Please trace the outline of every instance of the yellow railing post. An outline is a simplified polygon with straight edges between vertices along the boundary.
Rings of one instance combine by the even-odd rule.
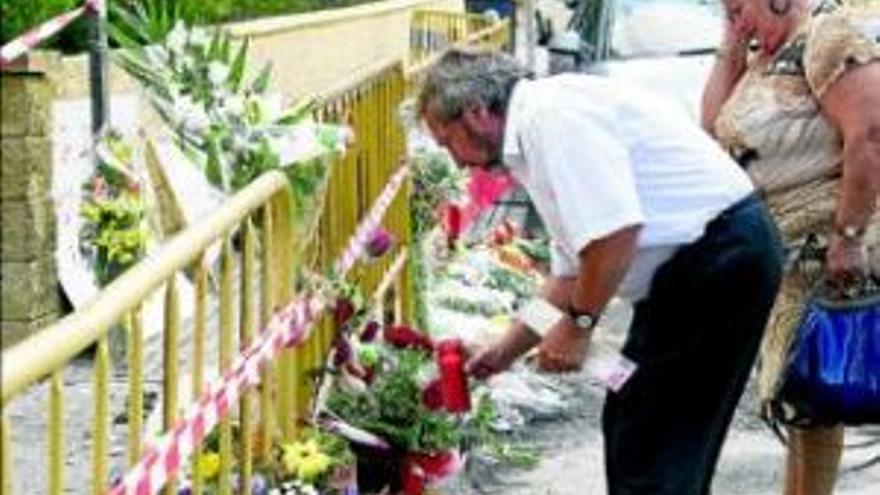
[[[273,268],[272,264],[273,242],[273,225],[272,212],[269,202],[261,209],[262,227],[261,294],[261,305],[260,322],[261,328],[265,329],[270,321],[274,309],[273,294]],[[272,398],[273,387],[277,382],[274,363],[268,362],[261,372],[260,389],[260,449],[258,453],[261,462],[269,462],[271,457],[271,444],[275,434],[273,417],[274,411]]]
[[[164,365],[163,390],[163,422],[164,430],[168,431],[173,428],[177,418],[178,372],[180,317],[179,299],[176,286],[176,274],[172,274],[167,282],[165,298]],[[172,476],[166,484],[165,491],[167,495],[176,495],[176,477]]]
[[[220,292],[219,301],[220,308],[219,361],[220,376],[224,376],[232,362],[233,338],[232,330],[233,320],[233,263],[231,243],[228,235],[224,239],[222,248],[221,259]],[[220,452],[219,485],[221,495],[231,495],[232,443],[232,431],[230,418],[226,415],[219,421]]]
[[[254,233],[251,219],[245,219],[243,232],[243,247],[241,255],[240,320],[240,347],[242,351],[246,350],[253,340],[253,292],[254,246]],[[247,493],[251,485],[252,469],[252,419],[251,394],[250,390],[244,390],[240,399],[240,420],[239,471],[240,489]]]
[[[274,196],[271,202],[271,220],[274,231],[271,250],[273,302],[278,306],[287,304],[292,299],[293,265],[293,251],[294,247],[292,217],[292,203],[289,189],[285,189]],[[294,438],[297,426],[294,411],[296,392],[294,388],[296,383],[294,353],[292,349],[284,349],[279,360],[278,383],[278,394],[276,418],[281,428],[284,438],[290,440]]]
[[[194,400],[198,400],[202,394],[204,383],[205,336],[207,316],[207,297],[208,279],[204,253],[200,253],[195,263],[194,269],[195,287],[193,345],[192,391]],[[197,468],[199,456],[201,452],[201,446],[197,445],[194,450],[192,460],[192,472],[191,487],[193,495],[200,495],[202,491],[201,471]]]
[[[59,370],[53,374],[50,382],[49,405],[49,487],[48,494],[53,495],[61,495],[64,488],[64,452],[63,429],[64,415],[63,400],[63,371]]]
[[[107,465],[108,447],[109,410],[108,397],[110,360],[106,333],[99,338],[96,351],[94,368],[95,372],[95,390],[93,420],[93,460],[92,495],[103,495],[109,482]]]
[[[5,495],[13,495],[13,473],[12,466],[11,433],[8,419],[4,411],[0,420],[0,448],[2,448],[2,480],[0,480],[0,494]]]
[[[129,313],[126,319],[129,335],[127,348],[129,359],[128,377],[129,381],[128,416],[128,460],[129,466],[134,465],[139,459],[141,455],[141,443],[143,408],[143,360],[142,355],[143,333],[140,309],[135,309]]]

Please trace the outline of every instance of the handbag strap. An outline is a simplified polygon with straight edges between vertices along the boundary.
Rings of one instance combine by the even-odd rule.
[[[810,300],[821,307],[834,310],[852,310],[880,306],[880,279],[867,275],[841,289],[823,276],[811,294]]]

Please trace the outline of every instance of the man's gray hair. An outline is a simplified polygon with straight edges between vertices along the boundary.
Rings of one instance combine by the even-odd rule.
[[[445,122],[456,119],[470,106],[482,107],[498,115],[504,115],[514,86],[520,79],[532,77],[530,73],[510,55],[494,50],[467,48],[453,48],[448,51],[427,71],[418,98],[418,113],[422,118],[428,114]]]

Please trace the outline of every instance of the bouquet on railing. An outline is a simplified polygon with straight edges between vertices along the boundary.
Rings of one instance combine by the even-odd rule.
[[[143,181],[137,176],[133,163],[135,159],[134,148],[120,136],[114,133],[106,133],[99,141],[96,149],[98,164],[90,178],[83,186],[83,200],[80,211],[83,222],[79,235],[80,249],[92,264],[99,284],[105,286],[146,254],[147,243],[150,237],[147,219],[147,207],[145,199]]]
[[[179,20],[166,35],[151,35],[148,21],[137,8],[129,9],[117,6],[109,34],[124,48],[117,53],[116,61],[146,88],[151,102],[162,118],[175,132],[177,142],[201,168],[209,181],[226,192],[236,192],[267,170],[280,169],[287,170],[296,201],[312,197],[324,182],[328,157],[344,151],[350,134],[345,126],[317,122],[313,117],[314,101],[309,99],[289,105],[283,104],[281,94],[270,91],[271,65],[266,63],[255,75],[249,69],[248,40],[234,40],[230,34],[218,28],[210,32],[201,27],[189,27]]]

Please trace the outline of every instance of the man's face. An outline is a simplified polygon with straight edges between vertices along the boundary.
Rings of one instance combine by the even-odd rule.
[[[503,131],[503,120],[482,108],[466,109],[462,115],[450,121],[445,122],[437,118],[430,111],[426,114],[424,120],[437,143],[446,148],[458,164],[463,167],[477,167],[487,169],[497,163],[500,157],[500,148]]]

